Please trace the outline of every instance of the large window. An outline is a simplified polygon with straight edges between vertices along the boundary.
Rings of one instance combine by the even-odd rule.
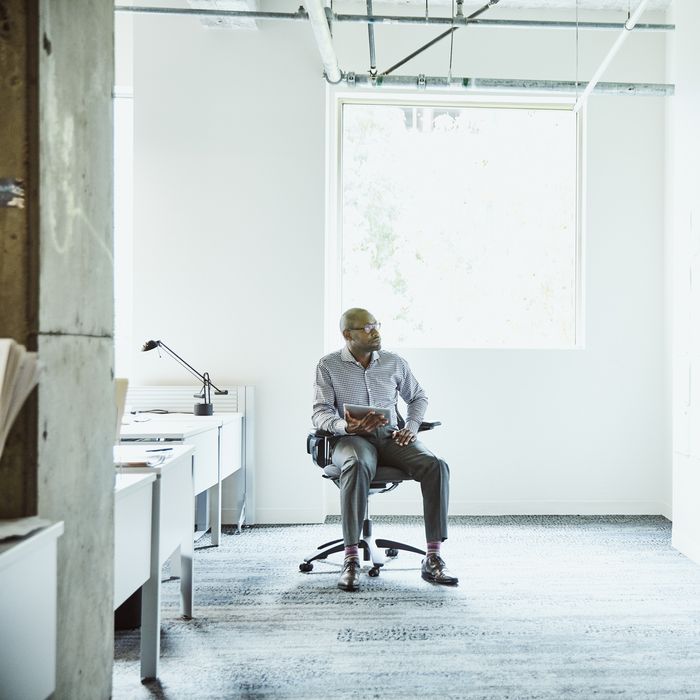
[[[579,269],[577,213],[578,151],[577,122],[572,110],[552,107],[497,106],[395,102],[339,101],[337,209],[340,307],[364,306],[386,324],[383,333],[387,346],[434,347],[561,348],[576,347]]]

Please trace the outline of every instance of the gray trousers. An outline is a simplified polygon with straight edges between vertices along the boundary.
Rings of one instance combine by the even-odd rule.
[[[376,473],[377,464],[396,468],[406,473],[408,477],[420,483],[422,492],[426,541],[444,541],[447,537],[447,514],[449,498],[449,469],[447,464],[432,453],[418,440],[406,446],[398,446],[391,437],[392,429],[384,427],[367,436],[350,436],[339,439],[335,446],[332,456],[333,463],[341,469],[339,481],[343,537],[345,546],[357,544],[360,536],[370,484]]]

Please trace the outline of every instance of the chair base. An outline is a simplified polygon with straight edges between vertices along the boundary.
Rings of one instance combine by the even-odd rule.
[[[396,541],[382,538],[375,538],[372,533],[372,522],[369,518],[364,520],[362,535],[358,543],[359,548],[363,550],[363,561],[372,561],[372,566],[369,571],[369,576],[377,576],[381,568],[385,563],[387,558],[397,556],[399,550],[425,555],[425,551],[410,545]],[[331,554],[343,552],[345,548],[342,537],[320,545],[315,552],[305,558],[299,566],[300,571],[309,572],[313,570],[313,561],[325,559]]]

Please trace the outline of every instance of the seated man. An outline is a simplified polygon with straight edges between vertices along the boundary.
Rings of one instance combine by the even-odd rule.
[[[428,555],[422,562],[421,573],[423,579],[439,584],[456,585],[459,580],[450,574],[440,556],[440,545],[447,537],[447,518],[449,487],[449,468],[415,438],[428,404],[427,396],[414,377],[406,361],[398,355],[381,350],[380,324],[366,309],[353,308],[342,314],[340,328],[346,346],[322,358],[317,365],[312,419],[314,427],[342,436],[335,444],[332,454],[332,462],[341,469],[339,480],[345,559],[338,585],[342,590],[353,591],[359,588],[360,566],[358,545],[370,486],[378,463],[400,469],[421,484]],[[382,415],[371,412],[362,417],[350,415],[344,405],[359,405],[390,409],[392,419],[388,422]],[[407,420],[404,428],[398,429],[396,405],[399,394],[407,404]]]

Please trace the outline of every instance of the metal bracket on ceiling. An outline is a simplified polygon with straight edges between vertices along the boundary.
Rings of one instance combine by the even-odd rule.
[[[426,87],[426,78],[425,74],[419,74],[417,77],[417,87],[420,89],[425,89]]]
[[[353,72],[348,72],[346,75],[346,79],[348,86],[353,87],[355,86],[356,78],[356,74]]]

